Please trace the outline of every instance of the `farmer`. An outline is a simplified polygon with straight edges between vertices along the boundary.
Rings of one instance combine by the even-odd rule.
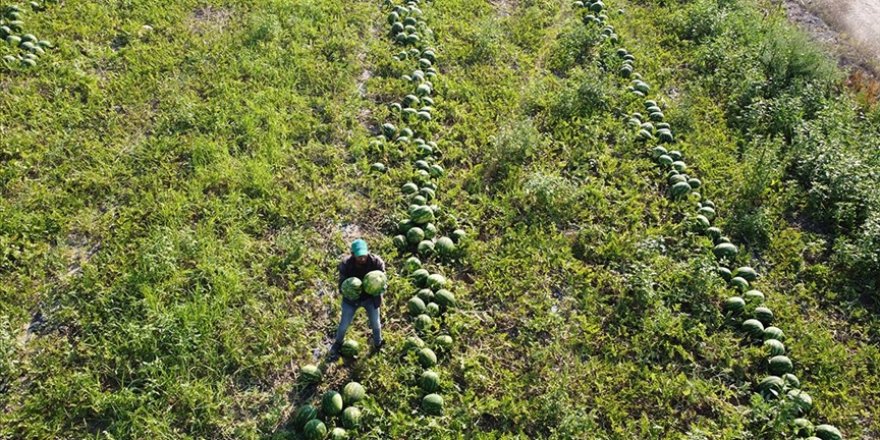
[[[358,299],[353,300],[343,297],[342,302],[342,317],[336,335],[335,340],[331,348],[331,354],[336,354],[341,347],[347,331],[358,308],[363,307],[368,317],[373,339],[373,351],[378,351],[384,343],[381,336],[381,329],[379,309],[382,301],[382,294],[372,296],[363,291]],[[343,281],[351,277],[363,279],[366,274],[374,270],[385,271],[385,263],[381,258],[369,252],[366,241],[359,239],[351,243],[351,255],[345,258],[339,265],[339,282],[338,286],[341,292]]]

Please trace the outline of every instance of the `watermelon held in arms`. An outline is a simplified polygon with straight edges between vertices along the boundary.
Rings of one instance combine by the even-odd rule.
[[[342,286],[342,294],[344,298],[351,300],[356,300],[360,297],[362,290],[362,281],[355,277],[350,277],[343,281]]]
[[[363,280],[363,291],[372,296],[377,296],[383,293],[387,287],[387,278],[384,272],[376,270],[366,274]]]

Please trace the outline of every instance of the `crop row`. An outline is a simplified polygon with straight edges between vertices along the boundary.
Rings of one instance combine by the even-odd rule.
[[[3,63],[10,67],[16,66],[33,67],[52,45],[49,41],[38,38],[32,33],[26,31],[27,27],[24,17],[25,11],[19,6],[11,5],[0,8],[0,38],[6,43],[3,49]],[[44,11],[45,6],[37,2],[33,1],[29,4],[34,11]]]
[[[688,218],[695,230],[709,238],[713,245],[712,252],[716,258],[718,274],[728,283],[728,288],[734,292],[723,304],[724,313],[739,323],[739,328],[750,341],[763,344],[767,357],[767,368],[771,374],[760,380],[756,389],[765,400],[777,403],[780,414],[796,414],[791,423],[794,435],[811,439],[840,440],[842,436],[838,429],[828,424],[813,425],[806,417],[813,408],[812,398],[801,389],[800,381],[793,373],[794,367],[783,342],[785,333],[773,324],[776,317],[767,305],[764,293],[751,287],[760,274],[751,267],[736,265],[740,250],[714,223],[717,219],[716,205],[700,193],[704,183],[692,175],[682,152],[671,148],[677,141],[670,124],[666,122],[662,107],[656,100],[650,99],[651,87],[637,71],[636,57],[622,46],[615,52],[620,59],[618,76],[632,81],[627,91],[643,100],[644,113],[635,112],[628,116],[626,123],[635,133],[636,140],[644,144],[651,157],[665,176],[668,196],[674,200],[690,204],[694,211]],[[573,6],[582,14],[583,22],[589,26],[602,26],[602,33],[615,45],[620,40],[603,11],[606,7],[601,0],[584,2],[576,1]]]

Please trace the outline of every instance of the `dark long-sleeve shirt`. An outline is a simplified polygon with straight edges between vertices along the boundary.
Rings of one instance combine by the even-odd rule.
[[[373,254],[369,254],[365,263],[361,265],[357,264],[353,256],[346,257],[338,266],[339,276],[338,287],[341,292],[342,283],[347,279],[351,277],[356,277],[362,280],[366,274],[377,269],[385,273],[385,263],[381,258]],[[353,300],[343,297],[343,301],[353,306],[357,306],[365,300],[372,300],[375,307],[381,307],[382,295],[373,296],[363,292],[357,300]]]

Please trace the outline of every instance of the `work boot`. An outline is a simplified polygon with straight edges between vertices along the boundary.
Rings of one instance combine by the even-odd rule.
[[[328,358],[330,361],[334,361],[339,358],[339,352],[341,348],[342,344],[342,343],[338,342],[334,342],[331,346],[328,354]]]
[[[379,352],[385,344],[385,343],[384,339],[377,344],[372,345],[370,352],[370,354],[374,354]]]

